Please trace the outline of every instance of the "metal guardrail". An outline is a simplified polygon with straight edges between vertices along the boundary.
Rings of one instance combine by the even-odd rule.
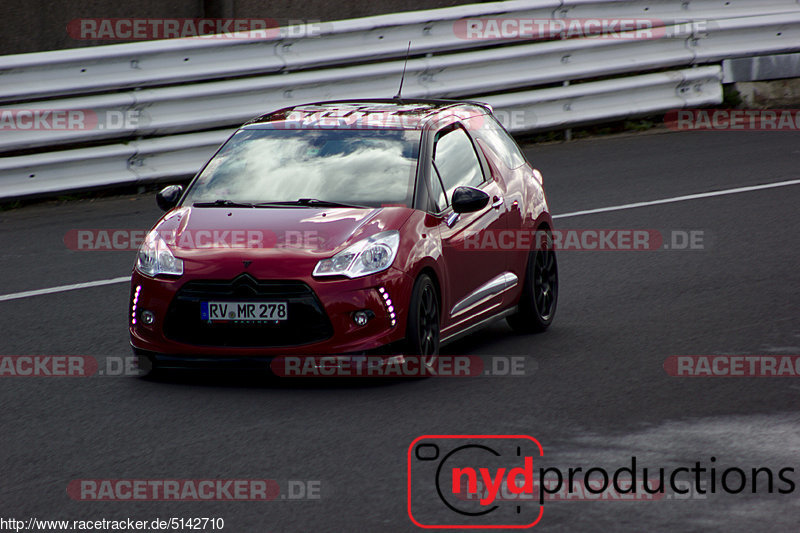
[[[0,181],[2,185],[0,197],[11,198],[90,188],[126,185],[169,179],[179,179],[192,176],[233,131],[223,130],[142,140],[129,143],[20,156],[0,158]]]
[[[508,2],[497,2],[323,23],[314,37],[292,38],[287,36],[307,31],[303,28],[285,27],[277,38],[199,38],[177,39],[18,55],[0,58],[0,101],[23,100],[42,97],[89,93],[122,88],[138,88],[175,83],[270,73],[331,65],[351,64],[378,59],[404,56],[408,41],[413,40],[415,53],[428,53],[472,46],[476,43],[459,39],[452,31],[453,22],[462,18],[504,13],[514,16],[549,18],[562,2],[558,0],[516,0]]]
[[[516,45],[413,59],[408,62],[404,90],[406,97],[471,97],[571,80],[602,77],[665,68],[707,63],[739,52],[746,45],[752,53],[771,53],[800,47],[800,15],[796,14],[772,15],[717,21],[700,36],[692,23],[664,27],[666,34],[683,36],[641,41],[630,39],[605,40],[575,39]],[[124,92],[65,99],[54,99],[25,105],[26,109],[80,109],[93,112],[100,117],[100,126],[104,126],[103,117],[132,115],[136,119],[115,128],[64,129],[59,131],[17,130],[0,130],[0,152],[60,144],[181,133],[238,125],[261,111],[312,101],[394,94],[405,62],[400,60],[337,68],[317,69],[292,73]],[[0,112],[16,109],[16,105],[0,106]],[[743,42],[740,37],[748,33],[750,38]]]
[[[727,59],[722,61],[724,83],[772,80],[800,77],[800,53],[784,54],[741,58]]]
[[[721,69],[718,65],[680,70],[531,91],[518,92],[488,97],[481,99],[492,106],[511,132],[561,128],[578,123],[585,124],[645,115],[678,108],[693,107],[710,103],[717,103],[722,100]],[[525,124],[513,119],[515,115],[526,118]]]
[[[136,141],[123,145],[86,148],[60,152],[0,158],[0,176],[3,197],[17,197],[91,187],[126,185],[168,179],[190,178],[235,129],[226,129],[209,132],[186,134]],[[610,80],[488,97],[482,100],[494,106],[496,115],[514,131],[560,127],[574,123],[578,116],[582,122],[594,122],[721,101],[720,66],[710,66]],[[529,122],[508,120],[520,114]],[[626,95],[624,99],[618,98],[621,91]]]
[[[761,0],[757,3],[740,0],[631,0],[512,0],[322,23],[313,38],[293,38],[295,34],[307,32],[308,28],[284,27],[274,39],[219,39],[197,38],[122,44],[0,57],[0,102],[25,101],[37,98],[93,93],[128,88],[139,88],[176,83],[281,72],[402,57],[408,41],[412,40],[415,55],[474,47],[475,43],[459,38],[453,31],[453,22],[464,18],[497,15],[528,18],[649,17],[657,24],[670,25],[680,21],[707,20],[785,13],[798,7],[796,0]]]
[[[720,60],[800,50],[800,5],[797,0],[765,0],[757,5],[739,0],[515,0],[325,23],[318,37],[290,38],[297,31],[284,28],[277,40],[179,39],[0,57],[0,114],[19,108],[86,110],[100,117],[96,126],[83,129],[38,131],[0,128],[0,153],[23,149],[48,152],[0,159],[0,198],[90,187],[191,176],[235,126],[257,114],[302,102],[338,98],[389,96],[396,92],[408,39],[414,40],[403,90],[404,97],[473,97],[494,105],[500,115],[524,117],[506,125],[515,132],[560,127],[658,112],[668,109],[722,102]],[[462,18],[489,16],[531,18],[651,18],[666,37],[646,40],[581,38],[544,41],[472,41],[457,36],[453,25]],[[111,116],[136,118],[110,129],[106,119]],[[126,143],[66,150],[79,143],[120,142]],[[569,87],[548,87],[564,81],[574,82]]]

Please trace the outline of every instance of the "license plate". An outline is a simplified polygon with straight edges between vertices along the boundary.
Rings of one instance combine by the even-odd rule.
[[[236,302],[211,301],[207,302],[201,302],[201,319],[207,321],[278,321],[287,320],[288,316],[288,309],[287,302]]]

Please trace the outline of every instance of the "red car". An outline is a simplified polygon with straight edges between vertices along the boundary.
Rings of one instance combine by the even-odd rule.
[[[556,261],[550,238],[536,240],[532,235],[548,235],[553,227],[540,176],[486,105],[470,102],[395,99],[324,102],[286,108],[249,121],[233,134],[185,189],[174,185],[161,190],[156,199],[165,212],[139,250],[132,276],[129,315],[130,340],[135,353],[162,367],[204,362],[268,360],[278,355],[414,354],[433,359],[441,346],[495,320],[506,318],[514,331],[539,332],[549,327],[556,309],[558,285]]]

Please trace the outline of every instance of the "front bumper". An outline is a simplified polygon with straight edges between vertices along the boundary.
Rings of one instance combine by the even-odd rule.
[[[414,280],[398,269],[391,268],[383,272],[361,278],[261,280],[242,274],[226,280],[195,279],[186,276],[176,279],[149,278],[133,271],[128,315],[131,344],[135,352],[146,354],[157,354],[160,361],[175,358],[186,360],[229,360],[247,358],[268,360],[278,355],[317,355],[366,353],[399,343],[405,336],[407,308]],[[246,301],[262,300],[287,301],[289,305],[289,320],[277,323],[209,323],[200,318],[200,302],[205,300]],[[353,312],[369,309],[374,316],[366,325],[358,326],[353,319]],[[145,310],[152,312],[155,318],[151,324],[145,324],[141,317]],[[392,307],[389,311],[384,293],[390,297]]]

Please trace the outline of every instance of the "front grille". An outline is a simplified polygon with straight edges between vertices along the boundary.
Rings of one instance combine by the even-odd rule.
[[[231,280],[199,280],[187,282],[178,292],[171,303],[166,315],[164,331],[167,338],[175,341],[194,345],[232,347],[282,347],[309,344],[329,339],[333,334],[333,329],[322,305],[311,288],[301,281],[258,280],[248,274],[242,274]],[[201,319],[201,301],[218,300],[242,302],[257,301],[285,301],[288,305],[288,320],[276,322],[257,322],[253,323],[219,322],[211,323]]]

